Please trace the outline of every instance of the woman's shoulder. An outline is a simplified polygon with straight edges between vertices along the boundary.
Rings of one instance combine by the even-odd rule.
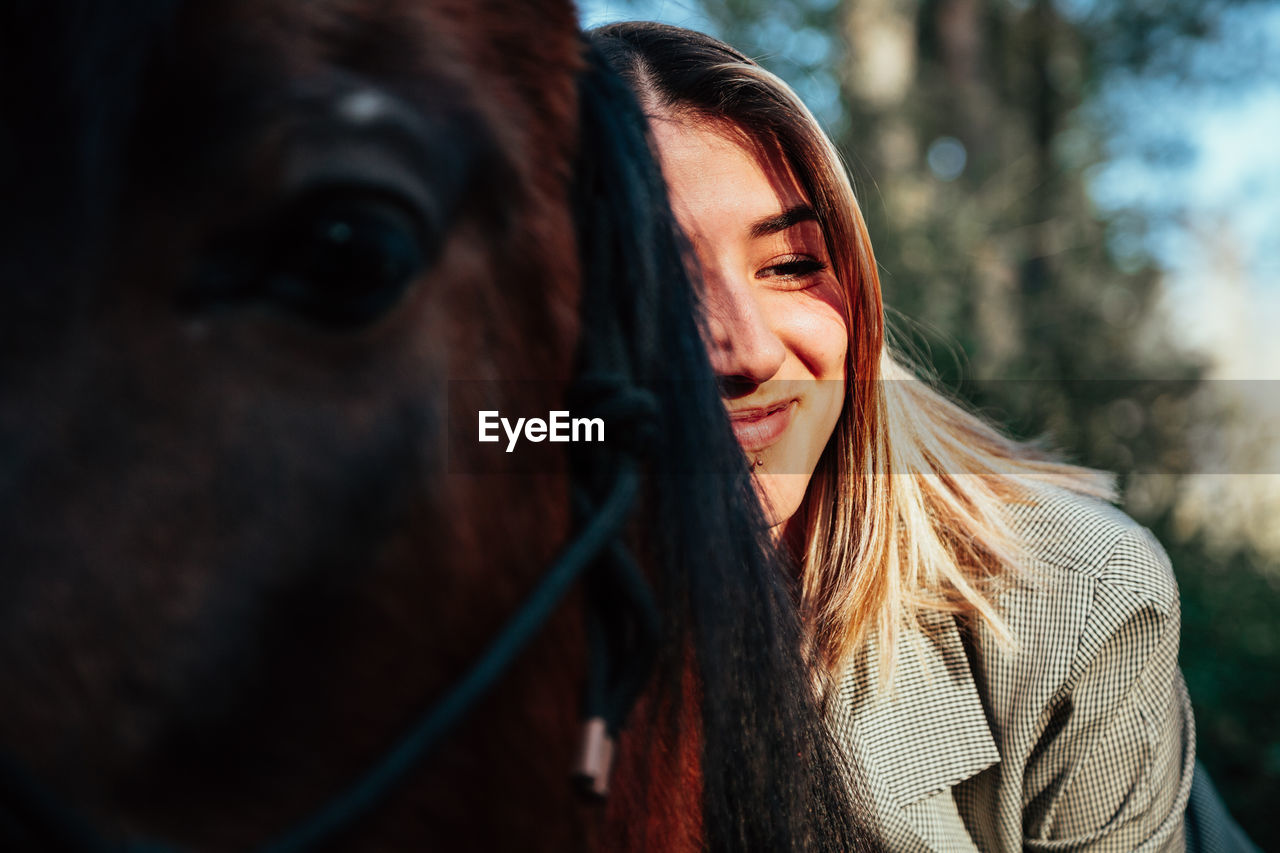
[[[1106,603],[1126,609],[1136,606],[1151,607],[1166,613],[1177,613],[1178,591],[1172,568],[1163,548],[1150,531],[1110,503],[1057,486],[1039,483],[1026,486],[1008,506],[1009,520],[1021,546],[1022,558],[1019,568],[1023,580],[1049,595],[1055,590],[1090,590],[1090,609]]]
[[[1168,558],[1150,531],[1109,503],[1054,486],[1036,485],[1009,505],[1009,521],[1021,540],[1022,558],[1014,582],[995,599],[1017,642],[1012,647],[998,642],[980,626],[972,636],[970,659],[1004,766],[1021,770],[1013,778],[971,782],[975,792],[1007,801],[1009,808],[1030,803],[1019,812],[1027,841],[1057,839],[1063,850],[1094,844],[1112,849],[1152,849],[1178,836],[1193,757],[1190,708],[1177,666],[1179,623],[1178,590]]]
[[[1011,527],[1020,538],[1021,558],[1006,587],[992,600],[1013,635],[1013,645],[1000,642],[985,625],[974,625],[973,664],[986,678],[998,716],[1022,714],[1014,697],[1036,697],[1030,717],[1015,725],[1031,731],[1037,710],[1057,706],[1069,698],[1079,705],[1080,689],[1100,677],[1117,681],[1078,711],[1108,713],[1108,702],[1124,698],[1126,688],[1119,682],[1132,681],[1147,667],[1174,677],[1180,627],[1179,591],[1165,550],[1146,528],[1109,503],[1055,486],[1036,483],[1009,505]]]
[[[878,671],[874,645],[843,672],[833,711],[833,726],[864,782],[891,849],[915,849],[902,839],[923,838],[927,849],[969,849],[954,840],[967,834],[976,849],[1052,849],[1053,838],[1097,838],[1096,848],[1139,850],[1146,839],[1171,837],[1180,818],[1182,777],[1191,753],[1182,733],[1191,718],[1176,666],[1178,626],[1177,589],[1162,548],[1143,527],[1109,503],[1053,486],[1033,485],[1008,504],[1009,523],[1022,542],[1018,570],[991,600],[1015,640],[1005,643],[983,619],[935,613],[907,632],[887,691],[875,692]],[[1126,800],[1125,781],[1138,780],[1138,793]],[[1083,841],[1060,849],[1083,849]],[[937,818],[938,809],[955,820]]]

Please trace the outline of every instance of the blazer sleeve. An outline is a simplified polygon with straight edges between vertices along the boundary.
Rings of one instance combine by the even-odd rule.
[[[1025,781],[1038,780],[1024,788],[1023,848],[1032,851],[1183,851],[1183,821],[1194,769],[1194,725],[1186,689],[1177,666],[1180,619],[1177,591],[1164,551],[1148,532],[1137,528],[1122,536],[1095,580],[1092,601],[1067,679],[1044,712],[1048,721],[1029,759]]]

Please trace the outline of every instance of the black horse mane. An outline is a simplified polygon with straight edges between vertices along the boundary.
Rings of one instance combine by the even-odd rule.
[[[584,86],[578,196],[584,294],[606,289],[615,307],[615,330],[588,322],[582,335],[609,335],[626,347],[638,378],[659,399],[659,423],[649,471],[658,484],[651,496],[647,546],[662,574],[657,580],[663,613],[677,621],[667,626],[664,690],[677,691],[686,642],[694,648],[701,692],[704,782],[704,830],[709,849],[872,850],[859,826],[839,751],[823,722],[802,654],[801,626],[739,448],[731,432],[699,334],[697,295],[683,261],[686,246],[671,212],[644,118],[628,87],[593,50]]]

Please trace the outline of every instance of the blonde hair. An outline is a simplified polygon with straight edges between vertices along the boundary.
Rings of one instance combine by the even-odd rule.
[[[1001,585],[1017,577],[1023,548],[1009,521],[1009,503],[1028,500],[1034,484],[1044,481],[1105,499],[1114,496],[1110,475],[1055,461],[1034,446],[1014,440],[926,383],[887,345],[879,276],[867,229],[841,157],[813,116],[787,84],[727,45],[702,34],[662,24],[631,22],[600,28],[591,37],[629,80],[646,109],[666,115],[734,124],[753,139],[782,153],[821,220],[833,266],[841,286],[849,340],[844,407],[794,519],[805,526],[800,578],[800,604],[815,661],[823,675],[839,672],[874,638],[882,687],[894,668],[901,632],[929,613],[973,614],[1006,643],[1016,642],[993,600]]]

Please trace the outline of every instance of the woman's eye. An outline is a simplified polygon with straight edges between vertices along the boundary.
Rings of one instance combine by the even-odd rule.
[[[791,287],[804,287],[809,285],[811,277],[828,269],[828,265],[824,262],[811,257],[795,257],[782,260],[764,268],[758,273],[758,277],[778,286]]]

